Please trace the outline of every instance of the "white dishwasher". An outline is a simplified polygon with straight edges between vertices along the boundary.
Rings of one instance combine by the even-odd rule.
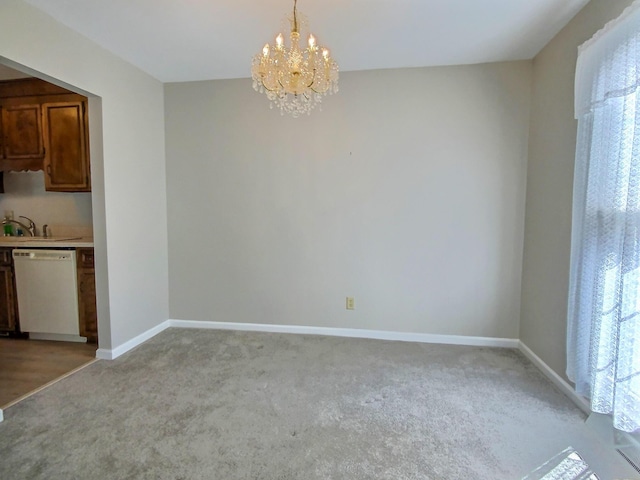
[[[85,342],[86,338],[79,336],[79,323],[76,260],[76,250],[14,249],[13,254],[17,292],[20,327],[23,332],[28,332],[31,339]]]

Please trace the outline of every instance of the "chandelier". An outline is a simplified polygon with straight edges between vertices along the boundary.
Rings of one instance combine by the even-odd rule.
[[[282,33],[277,35],[275,46],[266,44],[261,52],[253,58],[252,67],[253,88],[260,93],[265,93],[271,103],[270,107],[278,106],[282,115],[286,112],[295,117],[310,113],[315,106],[320,104],[323,96],[338,92],[338,65],[331,57],[328,49],[317,45],[315,37],[311,34],[308,35],[308,46],[302,49],[300,45],[301,30],[307,26],[306,18],[297,12],[297,0],[294,0],[293,15],[289,18],[291,29],[289,46],[285,45],[285,41]]]

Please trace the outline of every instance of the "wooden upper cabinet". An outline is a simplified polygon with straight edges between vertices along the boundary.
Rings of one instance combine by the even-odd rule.
[[[31,170],[45,170],[45,187],[47,191],[71,192],[91,192],[87,98],[63,88],[35,78],[14,80],[0,81],[0,194],[3,190],[3,172]]]
[[[44,159],[45,181],[45,187],[47,191],[73,192],[91,191],[87,117],[85,113],[87,104],[83,101],[71,101],[67,102],[42,103],[42,122],[45,153]]]
[[[2,152],[0,156],[0,170],[37,170],[42,169],[42,160],[44,155],[41,106],[37,104],[27,104],[23,105],[3,105],[1,109],[2,115]]]

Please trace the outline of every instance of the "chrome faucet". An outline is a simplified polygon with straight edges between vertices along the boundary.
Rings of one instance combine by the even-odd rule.
[[[10,224],[14,224],[22,227],[25,231],[29,232],[29,235],[33,237],[36,236],[36,226],[34,222],[30,219],[28,217],[20,216],[20,218],[23,218],[29,221],[29,225],[25,225],[25,224],[19,221],[12,219],[8,219],[6,218],[2,220],[2,225]]]
[[[30,233],[32,237],[35,237],[36,235],[36,225],[34,221],[29,218],[25,216],[21,216],[18,218],[22,218],[28,221],[29,223],[29,225],[27,229]]]

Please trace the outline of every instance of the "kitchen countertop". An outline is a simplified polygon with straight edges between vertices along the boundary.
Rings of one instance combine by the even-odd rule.
[[[6,237],[0,236],[0,247],[27,248],[71,248],[94,247],[93,238],[87,237],[74,237],[70,236],[62,237],[51,237],[47,238],[39,237],[12,237],[14,236]]]

